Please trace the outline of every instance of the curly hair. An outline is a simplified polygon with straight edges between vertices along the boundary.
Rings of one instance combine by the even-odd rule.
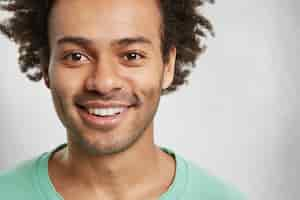
[[[174,91],[181,85],[187,82],[187,78],[190,73],[192,67],[194,67],[197,57],[205,51],[206,47],[203,41],[207,34],[214,35],[213,28],[209,20],[200,13],[198,9],[207,1],[214,4],[214,0],[158,0],[162,17],[161,38],[161,46],[163,61],[166,62],[169,57],[170,48],[175,46],[177,50],[177,55],[175,65],[175,72],[174,79],[170,87],[163,91],[164,94]],[[48,65],[50,51],[48,37],[48,20],[49,14],[54,3],[54,0],[2,0],[0,4],[0,9],[10,12],[13,15],[0,23],[0,31],[18,45],[18,51],[19,55],[18,59],[20,67],[22,73],[25,73],[28,78],[33,81],[40,81],[43,77],[43,68],[44,64]]]

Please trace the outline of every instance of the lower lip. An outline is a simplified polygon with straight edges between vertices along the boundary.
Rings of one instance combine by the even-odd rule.
[[[127,108],[122,112],[119,114],[112,116],[105,117],[97,116],[90,114],[84,109],[80,108],[78,108],[79,115],[80,115],[83,121],[94,128],[103,129],[111,129],[115,127],[124,119],[126,114],[127,114],[129,108]]]

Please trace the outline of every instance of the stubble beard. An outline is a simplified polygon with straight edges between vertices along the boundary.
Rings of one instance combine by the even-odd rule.
[[[81,133],[77,132],[73,132],[69,133],[73,140],[80,148],[81,149],[88,154],[94,156],[104,156],[117,154],[125,151],[135,144],[143,135],[146,129],[146,125],[141,131],[137,132],[134,135],[130,135],[127,139],[126,137],[126,141],[116,141],[109,145],[100,145],[96,142],[98,141],[92,142],[90,141],[84,137]],[[117,133],[120,134],[127,134],[125,133]],[[106,134],[111,134],[109,133],[103,133]]]
[[[97,130],[95,130],[91,133],[83,133],[85,128],[79,127],[72,123],[73,120],[69,121],[69,123],[64,120],[66,123],[62,123],[66,126],[67,132],[68,142],[74,145],[83,152],[87,153],[88,155],[95,156],[99,156],[112,155],[120,153],[125,151],[131,147],[135,144],[144,136],[148,129],[152,128],[151,133],[152,134],[154,117],[158,109],[159,104],[161,96],[159,94],[157,100],[155,97],[155,92],[152,92],[147,98],[155,98],[154,105],[143,105],[142,101],[137,98],[137,100],[132,101],[137,107],[132,108],[139,110],[143,106],[149,106],[153,108],[153,109],[146,111],[149,115],[143,113],[145,118],[141,121],[137,119],[133,124],[129,124],[133,127],[131,130],[121,130],[117,132],[112,131],[111,133],[107,132],[108,133],[97,133]],[[98,140],[92,141],[84,135],[88,134],[112,134],[111,137],[117,137],[113,138],[110,144],[100,143],[102,142]],[[119,136],[126,135],[126,138],[122,137],[118,137]],[[153,138],[153,134],[151,137]]]
[[[136,129],[132,132],[116,133],[112,133],[114,134],[119,135],[124,134],[128,136],[127,138],[120,140],[113,141],[111,145],[106,145],[98,144],[97,141],[91,141],[86,138],[78,129],[74,130],[68,132],[69,141],[71,141],[75,143],[78,147],[88,154],[92,156],[104,156],[117,154],[123,152],[127,150],[135,144],[144,136],[147,131],[153,124],[154,117],[157,111],[160,97],[159,98],[151,115],[146,118],[144,122],[144,126],[140,127],[136,127]],[[97,133],[99,134],[111,134],[111,133]],[[139,122],[138,125],[143,122]]]

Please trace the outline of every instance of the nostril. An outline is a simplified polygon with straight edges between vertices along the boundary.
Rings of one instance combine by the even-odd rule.
[[[74,104],[81,109],[85,109],[85,107],[79,104]]]
[[[101,77],[99,76],[89,77],[86,81],[85,86],[88,91],[96,91],[99,93],[106,94],[111,92],[114,91],[122,89],[122,85],[124,84],[123,79],[122,81],[120,77],[111,76],[107,75],[108,76],[101,75]]]

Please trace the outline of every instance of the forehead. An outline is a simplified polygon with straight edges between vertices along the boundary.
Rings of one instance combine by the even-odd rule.
[[[64,36],[69,35],[79,36],[93,39],[108,40],[136,36],[140,36],[159,39],[160,35],[161,16],[158,1],[156,0],[79,0],[57,0],[54,5],[51,11],[49,21],[49,30],[50,42]]]

